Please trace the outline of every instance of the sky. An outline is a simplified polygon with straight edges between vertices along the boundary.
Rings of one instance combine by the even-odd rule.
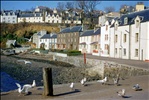
[[[51,8],[55,8],[57,7],[57,3],[60,2],[70,2],[68,1],[45,1],[47,0],[43,1],[18,1],[20,0],[16,1],[14,1],[8,0],[10,1],[4,0],[2,0],[1,3],[1,10],[22,10],[22,11],[26,10],[30,10],[32,8],[36,8],[36,6],[45,6]],[[114,7],[116,11],[120,11],[119,10],[121,6],[121,5],[125,4],[129,6],[135,6],[139,1],[128,1],[130,0],[122,1],[104,1],[102,0],[100,4],[97,6],[96,5],[96,9],[101,10],[103,10],[103,12],[106,7],[110,7],[110,6]],[[140,2],[144,2],[144,5],[149,7],[149,1],[142,1]],[[74,2],[73,0],[72,2]]]

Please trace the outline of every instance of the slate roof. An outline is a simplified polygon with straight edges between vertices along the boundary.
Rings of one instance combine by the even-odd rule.
[[[94,33],[93,35],[97,35],[100,34],[101,30],[99,27]]]
[[[55,34],[54,33],[51,37],[51,34],[47,34],[43,35],[40,39],[46,39],[57,38],[57,35]]]
[[[95,33],[94,30],[88,30],[84,32],[83,33],[80,37],[85,36],[89,36],[96,35],[100,34],[101,30],[100,28],[99,28],[95,30]]]
[[[6,12],[1,12],[0,15],[4,16],[9,16],[10,13],[11,17],[13,15],[17,15],[17,13],[15,12],[9,11],[11,12],[8,11]],[[4,15],[4,14],[5,14],[6,15]]]
[[[37,17],[41,17],[42,14],[41,13],[37,13],[33,14],[35,13],[24,13],[26,14],[21,14],[17,17]],[[34,15],[36,14],[37,15],[36,16]]]
[[[89,36],[93,35],[94,31],[95,30],[88,30],[84,32],[80,37],[85,36]]]
[[[69,27],[64,29],[59,33],[66,33],[77,32],[81,32],[82,30],[82,26],[75,26],[73,27]]]
[[[118,21],[119,21],[119,26],[129,25],[134,24],[134,20],[138,15],[140,17],[142,21],[140,22],[144,22],[149,21],[149,9],[147,9],[142,11],[136,12],[135,12],[128,14],[122,15]],[[127,16],[128,20],[128,23],[126,24],[124,24],[124,20]],[[113,27],[114,27],[114,25],[110,26]]]
[[[51,37],[50,34],[46,34],[44,35],[39,39],[47,39]]]

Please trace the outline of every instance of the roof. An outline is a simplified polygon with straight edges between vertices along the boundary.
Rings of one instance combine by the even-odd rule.
[[[94,35],[97,35],[101,33],[101,29],[99,27],[94,33]]]
[[[60,33],[66,33],[77,32],[81,32],[82,30],[82,26],[72,26],[74,27],[69,27],[62,30]]]
[[[83,33],[80,37],[85,36],[89,36],[93,35],[94,31],[95,30],[87,30],[84,32]]]
[[[139,11],[140,12],[135,12],[128,14],[122,15],[120,18],[120,25],[118,26],[129,25],[134,24],[134,17],[135,19],[138,15],[140,17],[142,21],[140,22],[144,22],[149,21],[149,9],[145,9],[147,10]],[[124,20],[127,16],[128,20],[128,23],[126,24],[124,24]]]
[[[47,34],[43,35],[40,39],[48,39],[53,38],[57,38],[57,35],[55,34]]]
[[[90,45],[97,44],[99,43],[97,41],[95,42],[90,43]]]
[[[43,15],[40,13],[24,13],[22,14],[21,14],[17,17],[41,17]]]
[[[86,42],[82,42],[82,43],[79,44],[81,45],[86,45]]]
[[[96,35],[100,34],[101,29],[99,28],[94,31],[95,30],[88,30],[84,32],[83,33],[80,37],[85,36],[89,36]]]
[[[46,34],[44,35],[39,39],[47,39],[51,37],[50,34]]]

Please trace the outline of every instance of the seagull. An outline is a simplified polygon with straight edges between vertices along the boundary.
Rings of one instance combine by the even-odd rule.
[[[107,82],[107,77],[106,77],[102,80],[98,80],[97,82],[104,84]]]
[[[124,97],[125,95],[125,89],[121,89],[123,90],[117,92],[118,94],[118,96]]]
[[[21,85],[18,83],[16,83],[17,87],[18,87],[18,91],[20,94],[25,92],[25,94],[28,94],[29,93],[29,89],[35,87],[36,85],[36,83],[34,79],[32,85],[31,84],[27,84],[23,85],[23,87],[21,87]]]
[[[115,86],[116,84],[117,86],[119,82],[119,78],[113,78]]]
[[[86,78],[84,78],[81,80],[81,84],[84,86],[85,86],[86,80]]]
[[[73,81],[70,85],[71,90],[75,89],[74,88],[74,84]]]
[[[133,86],[133,89],[136,91],[140,90],[140,88],[139,84],[137,84]]]
[[[19,62],[24,62],[26,64],[31,64],[31,62],[26,60],[16,60]]]

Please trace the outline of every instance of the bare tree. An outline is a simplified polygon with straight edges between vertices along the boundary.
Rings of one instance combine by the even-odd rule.
[[[67,2],[65,5],[66,8],[69,9],[74,9],[74,3],[72,2]]]
[[[122,6],[121,4],[120,10],[120,14],[124,14],[128,13],[127,5],[123,4]]]
[[[112,6],[108,7],[105,8],[106,13],[114,12],[115,10],[116,9]]]
[[[83,9],[83,11],[87,16],[88,14],[88,16],[90,19],[89,25],[91,29],[92,28],[94,27],[93,21],[94,13],[93,13],[95,9],[96,11],[96,6],[101,3],[100,2],[99,0],[95,0],[93,1],[76,1],[77,5],[77,7],[81,9],[82,11]]]
[[[65,3],[61,2],[58,2],[57,7],[58,10],[61,11],[65,10]]]

